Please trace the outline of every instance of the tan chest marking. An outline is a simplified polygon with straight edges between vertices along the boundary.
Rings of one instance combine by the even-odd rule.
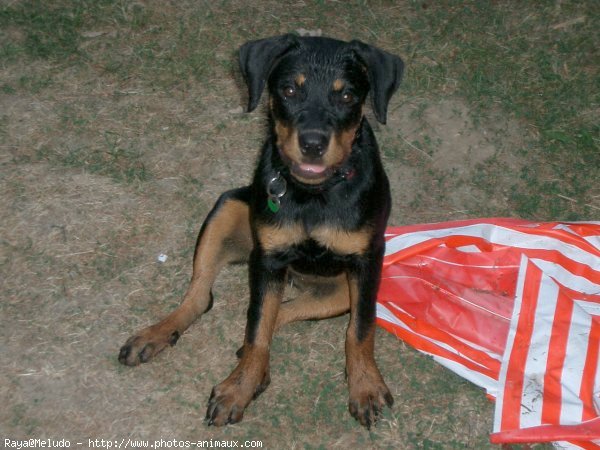
[[[268,252],[280,250],[284,249],[290,246],[298,244],[307,239],[307,236],[302,227],[296,224],[295,224],[281,226],[275,225],[259,225],[257,228],[257,237],[263,249]]]
[[[306,233],[303,227],[298,224],[292,224],[290,225],[260,225],[257,229],[257,236],[262,248],[268,252],[282,250],[291,246],[299,244],[310,238],[322,246],[336,253],[345,255],[354,254],[364,254],[370,245],[372,234],[371,230],[367,228],[357,231],[348,231],[324,226],[313,229],[310,233]]]
[[[326,227],[321,227],[311,230],[310,237],[323,246],[339,254],[362,254],[368,249],[371,239],[371,230],[367,228],[357,231],[349,231]]]

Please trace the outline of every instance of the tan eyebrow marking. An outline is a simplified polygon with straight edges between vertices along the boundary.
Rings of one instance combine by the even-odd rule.
[[[295,81],[298,87],[299,86],[303,86],[306,80],[306,76],[303,74],[301,73],[296,76]]]

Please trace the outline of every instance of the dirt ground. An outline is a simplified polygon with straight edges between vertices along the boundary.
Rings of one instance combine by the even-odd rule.
[[[0,207],[3,235],[8,251],[4,265],[2,347],[1,394],[8,406],[0,414],[4,435],[23,437],[39,434],[70,439],[132,437],[143,439],[175,436],[179,439],[261,439],[268,448],[279,448],[281,436],[268,432],[269,422],[292,428],[314,427],[332,447],[345,447],[368,437],[347,418],[343,372],[343,342],[345,319],[290,326],[277,337],[273,354],[273,383],[266,393],[248,409],[244,423],[219,431],[202,424],[205,402],[212,386],[225,377],[235,362],[234,351],[242,341],[247,290],[245,268],[228,269],[217,285],[215,309],[181,339],[179,344],[148,365],[135,369],[121,367],[116,360],[118,349],[132,331],[159,318],[176,304],[189,277],[194,233],[219,192],[248,181],[257,146],[249,148],[245,137],[232,137],[227,130],[251,134],[254,144],[260,141],[262,114],[229,113],[217,98],[210,108],[211,116],[218,107],[226,129],[209,133],[210,146],[198,144],[195,137],[174,136],[161,140],[157,129],[146,158],[155,178],[139,186],[119,184],[104,176],[41,162],[2,166],[3,192]],[[467,106],[456,98],[429,105],[417,116],[418,104],[402,101],[401,94],[392,107],[387,127],[379,129],[384,156],[389,142],[399,137],[411,143],[429,135],[436,146],[431,155],[408,144],[401,158],[386,159],[394,200],[391,225],[468,217],[472,203],[489,203],[490,208],[502,208],[502,196],[492,198],[471,182],[479,165],[494,157],[495,163],[512,170],[522,163],[508,149],[506,142],[520,142],[522,130],[509,121],[474,127]],[[381,436],[372,445],[390,445],[406,432],[414,404],[403,404],[404,389],[429,390],[426,380],[412,380],[409,361],[420,359],[392,337],[379,332],[378,353],[385,373],[396,372],[391,383],[397,403],[392,416],[384,418],[376,433]],[[491,405],[472,405],[475,398],[460,391],[472,389],[459,380],[451,380],[453,394],[444,393],[441,398],[422,396],[418,402],[450,403],[462,412],[455,414],[454,434],[470,430],[466,437],[480,443],[490,428]],[[53,125],[57,105],[31,96],[10,104],[10,140],[23,147],[40,146],[42,131],[19,123]],[[124,99],[133,110],[177,120],[177,110],[186,110],[186,103],[166,98],[132,96]],[[319,415],[328,414],[318,402],[323,390],[337,400],[335,408],[347,429],[334,438],[329,427],[320,430]],[[94,118],[110,127],[113,105],[111,100]],[[422,437],[447,434],[436,426],[436,415],[429,413],[431,422]],[[48,136],[66,146],[77,145],[78,136]],[[130,139],[151,140],[144,131],[133,126]],[[291,401],[300,405],[291,415],[280,408]],[[313,442],[309,435],[293,436],[299,445]],[[450,375],[429,367],[439,382]],[[227,98],[231,110],[243,94]],[[156,258],[162,253],[169,257],[162,265]],[[190,173],[203,187],[184,178]],[[202,114],[194,119],[202,124]]]
[[[219,430],[202,422],[211,388],[231,371],[243,335],[248,292],[245,267],[228,267],[216,283],[214,309],[153,362],[133,369],[118,364],[118,349],[132,332],[158,319],[178,304],[190,276],[194,242],[204,216],[222,191],[248,182],[265,130],[265,107],[249,115],[241,111],[247,97],[235,65],[235,47],[228,43],[216,51],[221,57],[209,85],[191,83],[184,89],[155,89],[142,79],[123,81],[91,64],[51,74],[54,82],[40,91],[1,92],[0,213],[1,250],[0,363],[0,436],[14,439],[37,438],[65,439],[90,447],[89,439],[192,440],[262,441],[264,448],[404,448],[408,449],[495,448],[488,443],[493,406],[480,391],[414,351],[381,329],[377,334],[377,360],[397,402],[370,433],[360,428],[347,413],[347,391],[344,379],[344,334],[347,318],[289,325],[275,338],[272,351],[272,384],[247,410],[243,422]],[[498,109],[476,117],[466,101],[451,92],[442,98],[409,97],[401,88],[390,105],[387,125],[375,126],[393,194],[392,225],[511,214],[508,197],[526,160],[523,151],[531,137],[524,124]],[[7,65],[0,74],[5,80],[17,80],[26,68]],[[108,28],[87,39],[97,45],[111,33]],[[26,70],[44,72],[47,68],[32,65]]]

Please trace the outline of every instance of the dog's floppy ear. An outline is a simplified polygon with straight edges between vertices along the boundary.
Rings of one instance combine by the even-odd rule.
[[[402,76],[404,65],[402,60],[396,56],[357,40],[352,40],[349,45],[364,65],[367,70],[368,77],[370,85],[370,92],[375,116],[380,123],[385,124],[387,117],[387,107],[390,99],[399,86]]]
[[[277,59],[298,42],[296,36],[289,34],[247,42],[240,48],[239,55],[240,68],[247,85],[249,94],[247,111],[251,112],[257,107],[268,77]]]

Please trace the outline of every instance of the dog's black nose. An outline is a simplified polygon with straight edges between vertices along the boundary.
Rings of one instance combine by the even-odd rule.
[[[326,152],[328,145],[329,140],[327,135],[321,132],[317,131],[307,131],[299,134],[299,144],[301,152],[306,156],[315,158],[320,157]]]

